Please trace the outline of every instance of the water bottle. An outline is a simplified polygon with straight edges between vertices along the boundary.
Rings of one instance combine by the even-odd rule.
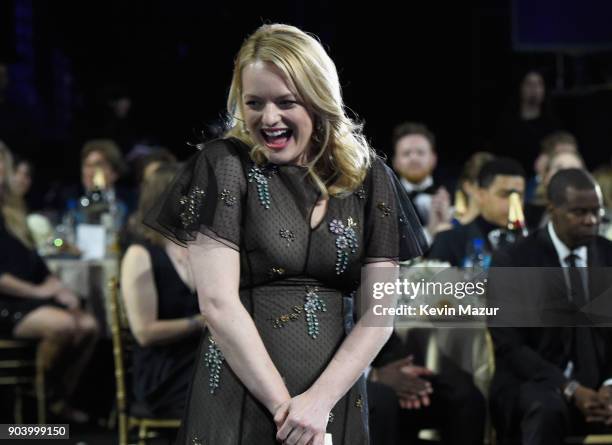
[[[483,271],[487,271],[490,266],[491,260],[491,254],[488,250],[485,245],[484,239],[480,238],[475,238],[471,242],[471,244],[468,248],[468,252],[463,262],[463,266],[465,269],[469,269],[475,274],[479,273]]]

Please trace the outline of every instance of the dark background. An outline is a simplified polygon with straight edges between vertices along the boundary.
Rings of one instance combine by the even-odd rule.
[[[132,96],[134,125],[145,141],[166,146],[183,158],[194,150],[186,143],[223,115],[234,57],[242,41],[262,23],[286,22],[318,35],[338,67],[347,106],[365,122],[366,133],[377,150],[389,152],[392,126],[406,119],[425,122],[437,134],[442,174],[457,175],[461,163],[475,150],[499,151],[490,143],[498,117],[509,105],[521,75],[529,66],[544,69],[553,102],[565,128],[576,134],[590,168],[610,160],[612,141],[612,90],[607,86],[612,79],[611,32],[598,31],[597,25],[612,23],[612,8],[605,1],[535,1],[417,2],[336,2],[298,0],[283,2],[245,2],[112,0],[83,2],[32,0],[0,0],[0,57],[10,64],[9,95],[28,124],[13,135],[1,134],[13,151],[34,159],[37,169],[35,180],[39,193],[50,181],[77,182],[79,175],[79,150],[86,139],[96,136],[94,129],[105,93],[112,86],[128,92]],[[514,155],[530,169],[536,153],[526,153],[518,147]],[[558,84],[559,62],[563,63],[563,85]],[[546,50],[532,50],[544,41]]]

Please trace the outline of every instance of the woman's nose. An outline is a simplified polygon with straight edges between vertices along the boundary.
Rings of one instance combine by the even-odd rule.
[[[280,110],[273,104],[267,104],[263,110],[262,122],[264,126],[268,127],[272,127],[280,122]]]

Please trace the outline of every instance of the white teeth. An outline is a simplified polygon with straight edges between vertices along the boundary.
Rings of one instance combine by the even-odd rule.
[[[273,137],[277,137],[282,135],[288,131],[289,130],[281,130],[273,131],[263,130],[266,135]]]

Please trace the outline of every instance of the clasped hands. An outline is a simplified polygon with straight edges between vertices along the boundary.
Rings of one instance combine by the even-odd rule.
[[[583,414],[587,422],[592,423],[603,423],[608,426],[612,425],[612,386],[602,386],[598,391],[579,385],[574,394],[574,402],[576,406]]]
[[[285,401],[273,409],[274,421],[277,427],[277,439],[280,443],[288,445],[324,445],[325,434],[330,412],[335,403],[325,397],[321,394],[315,392],[312,388],[299,395]]]
[[[395,361],[372,371],[374,374],[371,380],[382,383],[390,387],[396,392],[401,408],[406,409],[418,409],[429,406],[431,402],[430,395],[434,392],[431,383],[422,377],[434,375],[432,371],[424,367],[413,364],[413,356],[411,355],[403,359]]]

